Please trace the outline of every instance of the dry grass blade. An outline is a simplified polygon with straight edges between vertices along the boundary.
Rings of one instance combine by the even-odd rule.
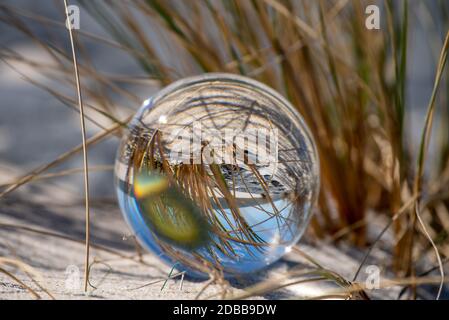
[[[362,287],[357,287],[357,290],[350,290],[357,286],[334,272],[324,268],[318,267],[311,269],[298,269],[298,268],[288,271],[287,273],[277,277],[263,281],[255,285],[245,289],[245,292],[227,297],[229,299],[244,299],[264,294],[295,285],[313,282],[325,281],[329,281],[342,288],[342,292],[338,292],[338,294],[344,295],[345,299],[358,299],[369,300],[369,298]]]
[[[8,265],[16,267],[23,271],[39,289],[46,293],[51,299],[55,299],[53,295],[43,286],[39,283],[42,281],[40,274],[33,268],[27,264],[17,259],[13,259],[5,257],[0,257],[0,265]],[[5,274],[30,292],[35,298],[40,299],[42,298],[36,291],[26,284],[21,280],[5,269],[0,267],[0,272]]]
[[[380,281],[380,283],[377,289],[382,289],[394,287],[399,286],[422,285],[438,284],[442,281],[440,277],[409,277],[405,278],[384,279]],[[368,289],[366,284],[359,283],[355,283],[347,287],[343,288],[339,290],[332,290],[326,293],[325,296],[337,296],[350,293],[358,292],[364,289]],[[314,296],[309,299],[321,299],[322,296]],[[445,277],[442,282],[446,283],[449,282],[449,278]]]
[[[24,231],[46,236],[53,237],[76,243],[83,244],[86,242],[63,234],[62,234],[46,230],[39,229],[31,227],[0,222],[0,228]],[[90,243],[91,247],[96,249],[118,257],[127,260],[140,264],[147,266],[152,266],[141,259],[126,255],[120,252],[110,248],[100,245],[94,243]]]
[[[69,169],[58,172],[45,174],[40,174],[42,175],[37,176],[33,179],[34,181],[41,180],[50,179],[60,177],[77,174],[82,173],[84,172],[84,168],[71,168],[73,169]],[[113,166],[109,165],[105,165],[103,166],[90,166],[89,169],[90,172],[99,171],[111,171],[113,170]],[[15,183],[2,183],[1,185],[0,183],[0,188],[3,187],[7,187],[12,185]]]
[[[7,188],[0,193],[0,198],[1,198],[11,193],[20,187],[31,181],[44,172],[75,155],[83,149],[83,144],[81,144],[76,147],[64,153],[59,156],[54,160],[44,165],[39,167],[24,175],[15,182],[10,184]],[[104,131],[97,134],[90,138],[86,142],[86,146],[90,146],[96,144],[110,135],[121,128],[123,124],[115,124]],[[129,118],[124,121],[127,122],[131,119]]]
[[[416,201],[417,195],[414,196],[414,197],[410,199],[399,209],[397,213],[395,213],[388,223],[377,236],[373,243],[365,254],[352,280],[352,281],[356,281],[356,280],[368,258],[375,246],[386,232],[396,220],[408,210],[414,203]]]
[[[22,281],[18,278],[8,271],[0,267],[0,273],[4,273],[5,275],[9,277],[16,282],[21,286],[29,291],[31,295],[37,299],[41,299],[41,296],[35,292],[32,288],[27,285]]]
[[[89,196],[88,161],[86,139],[86,134],[83,103],[81,91],[81,87],[74,40],[73,33],[73,29],[70,20],[68,8],[67,0],[64,0],[65,11],[66,13],[67,28],[69,33],[72,52],[73,61],[77,92],[80,114],[80,122],[82,133],[82,148],[83,152],[84,174],[85,207],[85,223],[86,243],[85,262],[84,285],[84,291],[87,292],[89,272],[89,261],[90,239],[90,219]]]
[[[414,188],[415,194],[419,193],[421,189],[422,185],[422,181],[425,162],[426,151],[430,140],[432,126],[434,118],[435,107],[435,103],[437,96],[438,91],[441,83],[443,74],[447,61],[449,50],[449,31],[446,35],[445,39],[440,55],[438,65],[431,97],[428,104],[424,127],[422,133],[420,146],[417,167],[417,173],[414,182]]]
[[[417,174],[414,181],[414,191],[416,195],[421,191],[426,152],[429,143],[432,126],[434,118],[435,106],[435,102],[447,61],[449,50],[449,31],[448,31],[442,48],[438,64],[432,94],[428,105],[424,128],[422,133],[417,166]],[[437,247],[429,234],[425,225],[419,213],[419,196],[415,203],[415,214],[425,234],[435,251],[439,266],[441,276],[441,280],[438,292],[436,297],[437,301],[440,297],[444,283],[444,270],[441,258]]]
[[[5,274],[20,285],[26,289],[31,293],[31,295],[37,299],[41,299],[41,296],[35,292],[32,288],[25,284],[25,283],[10,272],[0,267],[0,272]]]

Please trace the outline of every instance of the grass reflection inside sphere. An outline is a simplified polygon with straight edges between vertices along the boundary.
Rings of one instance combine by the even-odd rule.
[[[224,74],[207,74],[178,81],[167,87],[145,102],[132,121],[118,153],[115,170],[118,198],[124,217],[142,245],[166,262],[197,276],[216,270],[230,276],[254,272],[271,264],[280,258],[298,241],[308,224],[319,187],[319,166],[315,144],[303,120],[294,108],[280,95],[263,84],[244,77]]]

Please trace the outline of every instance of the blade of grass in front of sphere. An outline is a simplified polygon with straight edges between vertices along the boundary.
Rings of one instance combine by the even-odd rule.
[[[68,29],[72,53],[74,71],[76,82],[76,87],[80,113],[80,122],[82,133],[82,145],[84,169],[84,179],[85,213],[85,261],[84,284],[84,291],[87,293],[89,277],[89,264],[90,242],[90,217],[89,194],[89,186],[88,163],[86,140],[86,133],[83,102],[82,98],[80,80],[79,71],[77,63],[77,59],[72,27],[70,24],[70,20],[67,0],[64,0],[66,19],[69,23]]]

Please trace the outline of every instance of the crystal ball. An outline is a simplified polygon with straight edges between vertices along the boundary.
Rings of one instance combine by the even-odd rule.
[[[119,148],[115,166],[116,189],[121,210],[126,221],[141,245],[174,268],[199,277],[216,272],[233,277],[255,272],[272,264],[290,251],[303,234],[310,220],[319,187],[319,161],[313,137],[297,110],[277,92],[261,83],[246,77],[228,74],[211,73],[178,80],[145,101],[131,122]]]

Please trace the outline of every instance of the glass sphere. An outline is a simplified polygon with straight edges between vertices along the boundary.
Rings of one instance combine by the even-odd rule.
[[[242,76],[212,73],[183,79],[168,86],[144,102],[132,121],[119,149],[115,168],[116,186],[120,207],[127,222],[141,244],[164,261],[189,274],[199,276],[218,271],[227,276],[235,276],[260,270],[281,258],[299,239],[308,225],[319,186],[319,161],[314,141],[302,118],[291,104],[278,93],[261,83]]]

